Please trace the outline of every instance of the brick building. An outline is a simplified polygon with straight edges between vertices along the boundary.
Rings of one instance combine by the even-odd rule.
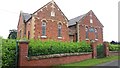
[[[25,37],[29,39],[33,38],[34,39],[46,40],[49,39],[55,40],[68,41],[73,41],[75,42],[85,40],[89,42],[92,41],[97,41],[98,43],[102,43],[103,41],[103,26],[100,22],[95,15],[92,10],[85,14],[77,17],[73,19],[69,20],[67,18],[57,5],[53,0],[52,1],[48,3],[36,11],[32,14],[24,13],[25,12],[20,12],[19,20],[17,28],[17,38],[23,38]]]
[[[18,26],[17,29],[18,27],[18,32],[17,36],[18,38],[22,38],[25,37],[29,39],[31,38],[44,40],[48,39],[57,40],[65,41],[69,41],[68,25],[66,24],[68,24],[68,20],[67,18],[60,9],[54,1],[52,1],[48,3],[36,11],[32,14],[25,13],[21,12],[20,15]]]
[[[68,26],[69,30],[69,34],[70,40],[75,42],[78,41],[86,40],[88,42],[95,41],[99,43],[103,43],[103,26],[100,22],[96,16],[91,9],[89,12],[85,14],[74,18],[69,20]]]

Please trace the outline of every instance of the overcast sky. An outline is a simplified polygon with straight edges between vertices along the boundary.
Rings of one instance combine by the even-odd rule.
[[[69,19],[73,18],[86,13],[90,11],[90,10],[94,10],[93,11],[97,17],[104,26],[103,33],[104,41],[111,41],[113,40],[118,41],[118,4],[119,0],[54,0],[66,16]],[[17,27],[20,11],[22,11],[28,13],[32,13],[34,12],[43,6],[47,3],[51,1],[52,0],[1,0],[0,3],[0,36],[3,36],[3,38],[7,38],[9,33],[9,30],[12,29],[17,29]]]

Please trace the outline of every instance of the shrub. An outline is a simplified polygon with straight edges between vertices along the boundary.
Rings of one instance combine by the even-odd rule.
[[[73,43],[75,42],[67,42],[53,41],[52,40],[44,41],[45,42],[38,40],[30,40],[29,47],[29,56],[40,55],[56,54],[64,53],[68,53],[83,52],[91,52],[92,50],[89,44],[88,45],[85,41],[79,42]]]
[[[16,44],[15,40],[5,39],[3,39],[2,42],[2,67],[5,68],[9,68],[15,66],[14,64],[15,60],[15,52]]]
[[[111,51],[118,51],[119,50],[119,46],[118,45],[110,44],[109,49]]]

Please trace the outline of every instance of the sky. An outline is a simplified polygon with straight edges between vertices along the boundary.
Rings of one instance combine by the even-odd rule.
[[[109,42],[113,40],[116,41],[118,41],[118,4],[119,0],[54,0],[65,15],[68,19],[71,19],[75,17],[79,16],[88,12],[91,10],[92,10],[100,21],[104,26],[103,31],[103,40],[105,41],[109,41]],[[4,37],[2,38],[7,38],[9,34],[9,30],[13,29],[17,29],[18,22],[19,18],[20,11],[22,11],[26,13],[32,13],[34,12],[52,0],[1,0],[0,3],[0,36]]]

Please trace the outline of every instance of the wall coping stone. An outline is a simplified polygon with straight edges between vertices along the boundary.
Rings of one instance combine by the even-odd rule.
[[[21,43],[21,42],[25,43],[29,43],[29,40],[20,39],[22,40],[17,40],[17,42]]]
[[[68,53],[56,54],[46,55],[34,56],[27,57],[28,60],[38,60],[42,59],[55,58],[65,57],[70,56],[76,56],[83,55],[92,54],[92,52],[85,52],[81,53]]]
[[[120,51],[108,51],[111,52],[117,52],[118,53]]]

